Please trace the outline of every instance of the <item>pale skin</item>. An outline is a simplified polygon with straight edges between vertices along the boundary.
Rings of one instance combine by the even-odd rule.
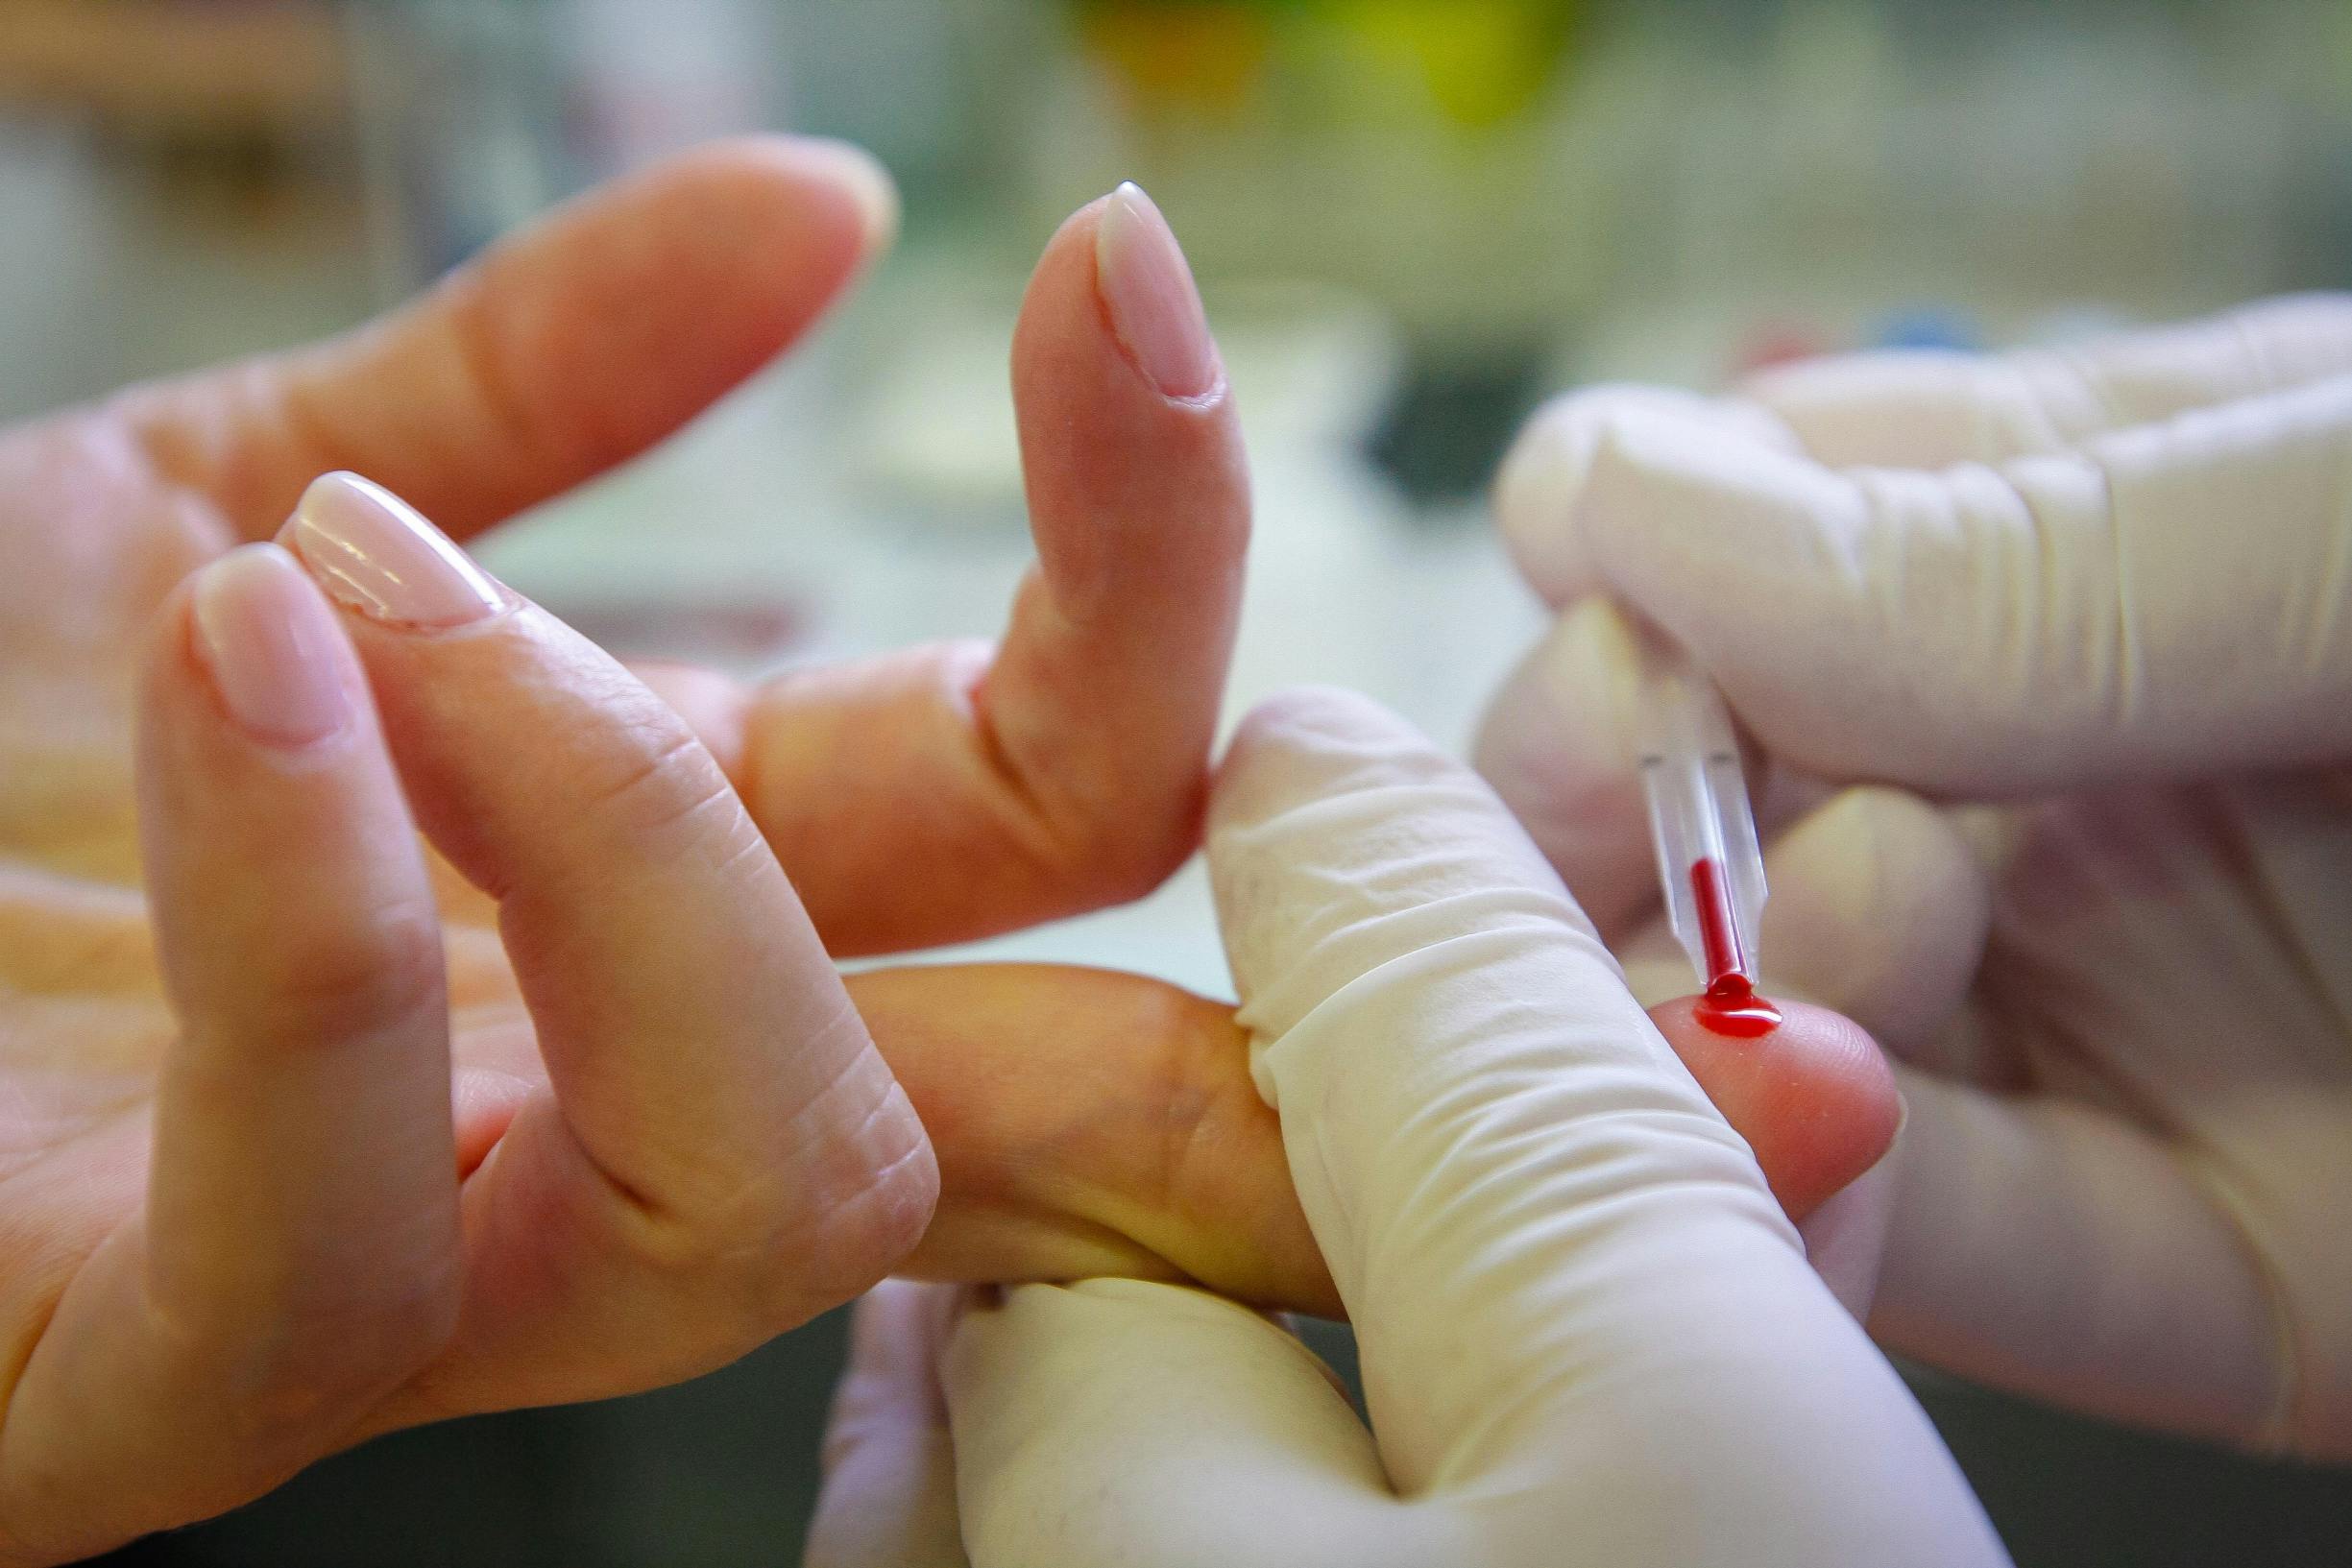
[[[333,607],[286,554],[238,558],[336,628],[322,655],[351,711],[327,739],[280,745],[232,712],[192,609],[227,550],[275,536],[314,476],[346,468],[378,480],[460,542],[656,443],[799,335],[887,238],[886,186],[841,150],[770,139],[711,147],[573,205],[387,322],[320,348],[130,393],[0,435],[0,1564],[58,1561],[236,1505],[368,1434],[453,1414],[612,1394],[707,1371],[899,1268],[977,1280],[1121,1271],[1198,1280],[1256,1301],[1329,1309],[1333,1300],[1227,1010],[1131,977],[1041,969],[895,971],[841,981],[830,959],[981,935],[1136,896],[1195,847],[1249,525],[1248,483],[1229,395],[1168,399],[1137,374],[1100,306],[1090,206],[1047,248],[1016,335],[1014,376],[1039,561],[1001,645],[951,644],[756,687],[672,665],[635,675],[524,601],[462,633],[421,635]],[[1864,1117],[1860,1140],[1805,1157],[1865,1168],[1885,1143]],[[1839,1083],[1862,1058],[1826,1024]]]

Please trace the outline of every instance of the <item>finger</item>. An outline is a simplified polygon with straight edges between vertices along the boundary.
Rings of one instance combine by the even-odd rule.
[[[941,1200],[922,1243],[899,1267],[914,1277],[984,1283],[1122,1276],[1195,1282],[1248,1303],[1335,1315],[1340,1310],[1324,1265],[1297,1205],[1274,1116],[1250,1082],[1247,1046],[1228,1007],[1139,977],[1053,965],[970,965],[873,970],[850,979],[851,997],[932,1136],[940,1171]]]
[[[75,1557],[109,1542],[73,1532],[102,1516],[55,1517],[56,1497],[111,1497],[105,1524],[125,1534],[203,1516],[253,1496],[341,1442],[357,1414],[439,1350],[456,1312],[458,1242],[446,1013],[437,920],[411,826],[352,653],[327,604],[281,550],[256,545],[219,558],[166,602],[147,665],[139,761],[140,815],[158,955],[182,1028],[159,1082],[145,1218],[113,1234],[76,1277],[26,1365],[9,1412],[5,1492],[13,1544],[56,1531],[52,1551]]]
[[[1694,1016],[1695,999],[1685,997],[1652,1007],[1649,1016],[1715,1108],[1746,1141],[1776,1199],[1792,1221],[1804,1221],[1880,1161],[1893,1143],[1902,1111],[1891,1071],[1869,1035],[1848,1018],[1800,1002],[1777,1002],[1782,1023],[1758,1038],[1730,1037],[1709,1028]]]
[[[286,531],[299,555],[336,599],[368,672],[422,826],[459,872],[497,900],[499,927],[556,1098],[525,1109],[468,1188],[470,1292],[453,1378],[497,1379],[499,1396],[571,1397],[715,1364],[870,1285],[921,1235],[936,1180],[926,1140],[786,880],[719,769],[672,712],[576,634],[503,591],[400,499],[347,475],[315,483]],[[676,1315],[657,1343],[626,1326],[656,1311]]]
[[[1710,432],[1734,446],[1759,446],[1833,468],[1863,466],[1931,470],[2064,450],[2103,432],[2166,422],[2187,412],[2298,389],[2352,372],[2352,295],[2310,295],[2266,302],[2204,321],[2117,337],[2080,349],[2025,350],[1995,356],[1905,350],[1810,359],[1767,371],[1728,398],[1709,398],[1667,388],[1606,384],[1578,390],[1549,401],[1528,423],[1501,467],[1493,501],[1501,532],[1526,577],[1555,606],[1604,587],[1575,515],[1601,446],[1617,418],[1653,419]]]
[[[1343,1311],[1295,1194],[1274,1117],[1249,1079],[1247,1044],[1228,1008],[1140,977],[1056,965],[922,965],[866,972],[849,979],[853,1000],[934,1142],[942,1194],[929,1233],[899,1269],[911,1277],[982,1283],[1127,1277],[1196,1283],[1249,1305],[1335,1316]],[[1732,1040],[1696,1025],[1685,999],[1651,1010],[1661,1033],[1717,1109],[1748,1144],[1783,1211],[1802,1222],[1878,1162],[1890,1145],[1900,1113],[1892,1080],[1872,1041],[1849,1021],[1803,1003],[1785,1003],[1783,1025],[1766,1038]]]
[[[751,699],[732,772],[836,953],[863,953],[961,940],[1139,896],[1179,865],[1196,845],[1210,748],[1237,615],[1249,516],[1248,476],[1233,404],[1180,251],[1147,197],[1126,187],[1074,216],[1046,250],[1021,315],[1012,364],[1038,567],[1022,590],[1001,649],[963,643],[839,669],[787,676]],[[878,880],[876,865],[922,866],[922,876]]]
[[[2309,295],[2265,302],[2206,320],[2119,336],[2079,348],[2028,350],[1994,356],[1896,350],[1810,360],[1769,371],[1743,387],[1741,399],[1775,419],[1815,461],[1831,467],[1871,466],[1933,469],[1964,462],[1997,463],[2025,455],[2063,450],[2105,432],[2166,422],[2185,413],[2289,391],[2352,373],[2352,295]]]
[[[1498,471],[1491,501],[1501,536],[1524,577],[1548,605],[1564,607],[1605,587],[1574,513],[1599,447],[1616,415],[1648,415],[1693,428],[1712,430],[1727,442],[1797,451],[1796,443],[1769,413],[1734,398],[1709,398],[1678,389],[1629,384],[1603,384],[1564,394],[1540,407],[1515,440]]]
[[[2352,376],[2097,438],[2078,452],[1933,472],[1829,470],[1760,444],[1728,444],[1714,428],[1643,418],[1612,422],[1577,506],[1577,522],[1611,591],[1693,650],[1758,739],[1779,759],[1826,777],[1864,777],[1942,792],[2002,793],[2070,786],[2105,778],[2291,763],[2341,752],[2352,695],[2352,617],[2343,613],[2347,451],[2352,449]],[[2227,518],[2261,518],[2259,529],[2221,527]]]
[[[273,534],[313,476],[343,468],[371,473],[464,537],[629,458],[670,433],[799,336],[892,233],[896,205],[886,178],[868,157],[839,142],[761,136],[711,144],[581,198],[509,240],[389,319],[320,347],[131,392],[118,406],[159,472],[210,497],[249,538]]]
[[[1694,1018],[1693,999],[1685,996],[1652,1007],[1649,1016],[1710,1101],[1746,1142],[1774,1195],[1803,1236],[1807,1261],[1855,1319],[1865,1318],[1875,1288],[1888,1214],[1890,1186],[1884,1164],[1903,1114],[1892,1073],[1871,1038],[1847,1018],[1799,1002],[1779,1001],[1782,1024],[1758,1038],[1730,1038],[1705,1026]]]
[[[939,1387],[934,1354],[955,1305],[955,1289],[885,1279],[860,1300],[853,1315],[849,1362],[834,1399],[823,1448],[823,1483],[802,1560],[805,1568],[967,1568],[957,1512],[954,1455],[945,1402]]]
[[[2249,1238],[2180,1152],[2145,1131],[2090,1108],[2055,1099],[2006,1098],[1912,1072],[1902,1079],[1910,1113],[1895,1153],[1893,1216],[1871,1330],[1889,1348],[1995,1386],[2116,1420],[2245,1445],[2277,1448],[2289,1438],[2292,1409],[2281,1326],[2254,1266]]]
[[[1990,1540],[1921,1415],[1810,1270],[1751,1158],[1645,1018],[1588,926],[1492,794],[1396,721],[1351,696],[1309,691],[1269,703],[1243,723],[1218,777],[1209,838],[1211,871],[1260,1089],[1276,1107],[1300,1201],[1358,1331],[1369,1405],[1386,1474],[1405,1496],[1495,1485],[1521,1443],[1560,1462],[1549,1516],[1582,1518],[1617,1486],[1638,1484],[1624,1456],[1699,1455],[1699,1433],[1775,1431],[1774,1451],[1698,1477],[1713,1502],[1768,1513],[1831,1559],[1925,1528],[1940,1540]],[[1872,1470],[1827,1508],[1796,1479],[1832,1464]],[[1645,1381],[1639,1400],[1605,1371],[1637,1366]],[[1639,1555],[1673,1561],[1676,1544],[1649,1541]]]
[[[1394,1498],[1372,1442],[1327,1370],[1299,1340],[1247,1308],[1192,1290],[1131,1281],[1097,1280],[1067,1287],[1030,1285],[1009,1290],[998,1307],[975,1306],[957,1322],[942,1358],[967,1547],[975,1565],[1118,1562],[1143,1568],[1216,1562],[1241,1568],[1302,1562],[1343,1562],[1370,1567],[1478,1560],[1459,1522]]]

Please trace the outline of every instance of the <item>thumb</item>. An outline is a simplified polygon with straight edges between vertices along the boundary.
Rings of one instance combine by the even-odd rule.
[[[853,1312],[848,1361],[829,1416],[822,1456],[823,1484],[803,1556],[804,1568],[968,1568],[957,1508],[951,1431],[935,1365],[938,1345],[958,1307],[958,1290],[894,1279],[882,1281],[858,1302]]]

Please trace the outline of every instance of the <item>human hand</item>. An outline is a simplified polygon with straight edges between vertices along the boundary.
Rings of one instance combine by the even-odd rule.
[[[976,1301],[894,1282],[865,1299],[828,1451],[830,1483],[808,1560],[834,1568],[1066,1562],[1385,1563],[1999,1562],[2000,1548],[1924,1416],[1814,1273],[1754,1161],[1625,990],[1611,958],[1506,810],[1474,778],[1370,704],[1334,693],[1279,699],[1247,720],[1218,778],[1208,849],[1257,1090],[1274,1109],[1301,1208],[1358,1335],[1370,1431],[1309,1351],[1257,1312],[1192,1290],[1128,1280],[1026,1286]],[[1831,1026],[1798,1008],[1788,1031]]]
[[[1248,518],[1239,448],[1212,349],[1200,394],[1165,395],[1105,323],[1117,268],[1155,239],[1145,210],[1105,238],[1095,206],[1056,237],[1025,311],[1016,370],[1044,564],[998,657],[971,645],[747,691],[667,666],[658,676],[736,773],[629,675],[502,589],[482,624],[431,637],[325,609],[281,554],[219,557],[237,540],[268,537],[319,469],[366,467],[471,533],[658,440],[801,330],[887,230],[887,187],[846,151],[775,140],[708,149],[573,206],[382,326],[325,348],[130,394],[0,437],[0,1317],[17,1345],[0,1436],[0,1561],[47,1561],[227,1507],[372,1430],[445,1414],[648,1386],[716,1364],[866,1283],[913,1243],[930,1203],[930,1154],[774,861],[793,867],[819,929],[850,947],[961,936],[1128,895],[1180,859],[1193,837]],[[298,745],[225,707],[235,680],[330,733]],[[151,622],[140,810],[152,874],[142,894],[130,739],[142,630]],[[412,802],[458,868],[419,857],[407,823]],[[865,806],[819,822],[785,783]],[[854,877],[845,845],[921,875]],[[200,600],[227,640],[200,656]]]
[[[1635,666],[1622,604],[1689,645],[1770,762],[1767,810],[1786,829],[1772,850],[1761,952],[1771,984],[1850,1013],[1899,1056],[1909,1118],[1890,1170],[1892,1227],[1871,1328],[1889,1346],[1967,1375],[2107,1416],[2336,1461],[2352,1459],[2352,1242],[2338,1195],[2352,1187],[2352,996],[2337,974],[2352,937],[2352,621],[2343,587],[2352,523],[2352,302],[2312,297],[2066,353],[1870,355],[1788,368],[1722,401],[1622,387],[1575,394],[1538,418],[1504,471],[1497,506],[1515,554],[1562,619],[1498,698],[1479,745],[1480,761],[1651,995],[1679,982],[1656,926],[1624,699]]]

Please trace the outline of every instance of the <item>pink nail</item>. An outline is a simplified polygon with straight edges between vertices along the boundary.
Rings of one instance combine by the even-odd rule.
[[[255,739],[280,747],[303,747],[336,734],[350,721],[362,676],[333,614],[297,564],[275,544],[237,547],[200,571],[192,588],[195,643],[232,720]]]
[[[1222,366],[1190,269],[1175,237],[1151,197],[1130,181],[1120,185],[1104,203],[1096,230],[1098,282],[1116,334],[1139,371],[1164,397],[1197,398],[1216,389],[1222,378]]]
[[[324,588],[342,605],[381,624],[403,630],[444,630],[484,619],[512,603],[507,591],[404,501],[375,483],[346,471],[322,475],[307,488],[282,536]]]

